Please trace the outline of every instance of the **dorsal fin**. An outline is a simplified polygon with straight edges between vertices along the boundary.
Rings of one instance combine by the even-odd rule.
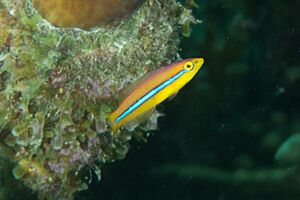
[[[158,68],[158,69],[147,72],[142,76],[136,80],[132,82],[127,86],[122,89],[119,94],[119,102],[121,102],[125,100],[129,95],[131,93],[141,84],[146,81],[146,80],[152,76],[157,72],[163,68]]]

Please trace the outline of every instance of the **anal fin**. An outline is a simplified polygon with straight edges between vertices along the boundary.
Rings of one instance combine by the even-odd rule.
[[[138,123],[141,123],[150,118],[153,113],[154,113],[155,109],[155,107],[152,108],[142,113],[136,117],[136,120],[140,122]]]
[[[137,126],[151,117],[155,110],[155,107],[152,108],[136,116],[134,119],[129,122],[125,124],[125,126],[129,131],[133,131]]]

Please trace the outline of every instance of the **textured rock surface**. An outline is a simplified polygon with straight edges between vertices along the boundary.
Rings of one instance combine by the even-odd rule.
[[[140,135],[141,131],[156,127],[157,112],[148,122],[133,129],[123,129],[117,136],[112,138],[106,119],[106,114],[116,107],[120,90],[129,83],[143,75],[148,71],[169,63],[175,59],[179,40],[178,25],[183,13],[184,8],[174,0],[148,0],[132,15],[122,21],[117,26],[113,25],[95,29],[91,32],[76,28],[57,28],[43,19],[34,8],[31,0],[1,0],[0,7],[0,113],[0,156],[14,165],[12,172],[15,177],[33,190],[38,192],[39,197],[63,198],[68,199],[72,198],[74,193],[87,188],[88,180],[84,179],[93,171],[100,177],[100,166],[107,162],[111,162],[124,158],[128,150],[128,143],[134,135]]]

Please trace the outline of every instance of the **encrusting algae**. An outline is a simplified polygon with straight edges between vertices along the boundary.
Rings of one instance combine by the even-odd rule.
[[[106,116],[117,107],[120,91],[131,82],[136,80],[147,72],[178,59],[177,52],[178,51],[180,20],[184,18],[194,19],[190,16],[186,16],[185,8],[174,0],[118,1],[97,1],[93,5],[96,13],[100,12],[102,4],[113,2],[107,12],[97,19],[84,14],[90,5],[85,8],[80,15],[82,20],[68,18],[79,8],[65,6],[69,15],[50,18],[47,9],[52,11],[58,8],[49,6],[46,10],[37,0],[0,0],[0,156],[15,166],[11,169],[15,177],[34,191],[38,193],[39,198],[58,199],[72,199],[76,192],[87,189],[87,183],[83,177],[89,176],[91,169],[100,178],[100,168],[103,164],[124,158],[128,150],[128,144],[132,137],[142,135],[141,132],[156,129],[157,125],[157,117],[162,116],[156,110],[148,121],[120,130],[119,134],[112,136],[111,131],[107,123]],[[124,13],[114,16],[116,11],[122,9],[124,5]],[[82,1],[65,1],[67,5]],[[94,28],[90,31],[84,30],[80,28]],[[49,1],[44,1],[46,6]],[[84,1],[88,4],[92,1]],[[0,175],[0,179],[5,178]]]

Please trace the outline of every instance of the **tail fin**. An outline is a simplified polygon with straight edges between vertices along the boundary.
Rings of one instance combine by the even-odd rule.
[[[115,118],[114,113],[109,113],[107,118],[112,129],[112,135],[115,135],[117,132],[119,128],[119,126],[116,122],[115,124]]]

